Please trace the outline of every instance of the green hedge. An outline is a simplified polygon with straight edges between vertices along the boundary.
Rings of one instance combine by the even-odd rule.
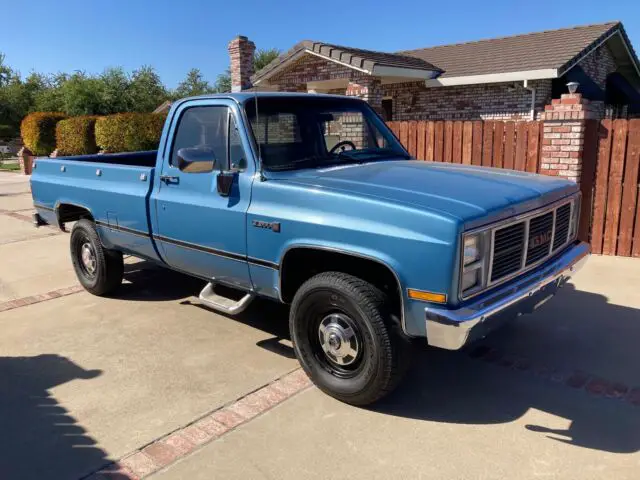
[[[56,147],[60,155],[80,155],[97,153],[98,149],[96,144],[95,133],[95,124],[98,117],[94,116],[80,116],[63,120],[58,123],[56,127]]]
[[[56,126],[58,122],[66,118],[66,114],[59,112],[35,112],[28,115],[22,120],[21,127],[21,136],[26,147],[36,155],[48,155],[56,148]]]
[[[95,136],[98,147],[104,151],[110,153],[125,152],[157,149],[166,115],[149,113],[122,113],[99,118],[95,125]]]

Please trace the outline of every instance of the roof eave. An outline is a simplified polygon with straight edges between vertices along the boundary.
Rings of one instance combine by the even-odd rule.
[[[430,79],[425,81],[425,87],[444,87],[481,84],[510,82],[530,80],[552,79],[559,77],[557,69],[541,69],[534,70],[510,72],[487,74],[450,77],[442,77]]]
[[[312,50],[308,48],[302,48],[283,60],[280,64],[261,75],[254,76],[253,84],[258,85],[261,83],[268,84],[268,80],[305,54],[309,54],[340,65],[359,72],[374,76],[388,76],[412,78],[419,80],[432,79],[443,72],[439,70],[416,69],[374,64],[372,68],[364,68],[356,66],[350,63],[344,62],[338,59]]]

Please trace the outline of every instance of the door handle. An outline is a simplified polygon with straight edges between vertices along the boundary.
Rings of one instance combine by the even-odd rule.
[[[168,184],[171,183],[178,183],[179,181],[179,177],[177,176],[164,175],[160,175],[159,179],[161,180],[159,181],[163,181]]]

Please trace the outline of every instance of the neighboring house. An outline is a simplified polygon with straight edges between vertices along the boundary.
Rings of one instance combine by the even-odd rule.
[[[232,40],[229,45],[233,90],[237,91],[251,88],[262,90],[325,92],[358,96],[365,99],[388,120],[497,119],[527,120],[537,118],[551,100],[567,92],[566,83],[579,82],[579,92],[604,115],[606,105],[609,113],[617,116],[640,111],[640,64],[621,22],[612,22],[473,42],[388,53],[311,41],[302,41],[255,74],[252,70],[253,42],[241,36]]]
[[[17,155],[18,151],[22,148],[23,144],[21,138],[15,138],[10,140],[0,140],[0,152],[4,154]]]

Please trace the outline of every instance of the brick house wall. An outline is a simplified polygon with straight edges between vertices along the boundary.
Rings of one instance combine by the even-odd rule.
[[[393,98],[393,120],[529,120],[531,108],[531,92],[523,87],[521,82],[426,88],[423,81],[397,84],[382,85],[383,96]],[[551,99],[551,80],[540,80],[530,83],[536,90],[535,108],[538,116]]]
[[[600,47],[583,59],[579,64],[586,74],[594,80],[603,91],[606,87],[607,76],[616,71],[617,67],[615,59],[608,46],[605,44]]]
[[[275,75],[270,79],[270,83],[277,84],[280,91],[307,91],[306,82],[340,79],[358,79],[368,77],[365,73],[331,62],[326,61],[320,58],[309,55],[305,55],[296,61],[285,70]],[[344,89],[339,92],[344,95]]]
[[[347,79],[352,83],[345,89],[331,89],[329,93],[350,95],[349,91],[365,86],[364,94],[357,95],[370,102],[379,111],[381,99],[392,98],[392,120],[531,120],[531,91],[524,88],[522,82],[513,82],[445,87],[426,87],[423,81],[387,84],[373,83],[374,79],[365,73],[310,55],[305,55],[272,77],[270,83],[278,86],[279,91],[307,91],[307,82],[341,79]],[[605,44],[598,48],[579,63],[580,67],[604,90],[608,75],[616,71],[617,65],[609,47]],[[552,97],[552,79],[529,81],[530,87],[536,88],[535,118],[539,120],[546,104],[550,104]],[[604,102],[592,102],[591,109],[604,114]]]
[[[579,64],[583,70],[603,91],[606,90],[607,77],[618,69],[615,59],[608,46],[604,44],[582,60]],[[605,108],[605,102],[601,101],[593,101],[590,106],[599,116],[603,116]]]

